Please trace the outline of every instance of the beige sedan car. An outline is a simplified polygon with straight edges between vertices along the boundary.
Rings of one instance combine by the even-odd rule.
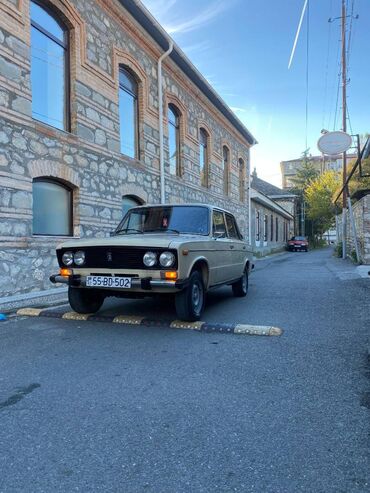
[[[72,309],[79,313],[93,313],[99,310],[105,298],[111,296],[134,298],[167,294],[173,295],[179,319],[189,321],[199,320],[204,309],[206,291],[225,284],[231,285],[235,297],[243,297],[247,295],[248,287],[248,277],[253,266],[251,253],[241,235],[235,219],[231,213],[213,206],[196,204],[164,205],[143,206],[130,209],[116,229],[109,238],[69,241],[57,246],[57,255],[60,268],[59,274],[50,276],[51,282],[68,284],[69,301]]]

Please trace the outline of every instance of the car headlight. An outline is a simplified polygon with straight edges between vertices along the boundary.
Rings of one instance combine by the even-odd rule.
[[[173,266],[175,262],[175,258],[174,254],[168,251],[166,251],[162,253],[159,258],[160,265],[163,267],[169,267]]]
[[[62,257],[62,261],[64,265],[68,266],[72,265],[73,261],[73,253],[69,251],[68,251],[64,253]]]
[[[143,261],[144,265],[148,267],[152,267],[156,264],[157,260],[157,255],[153,252],[149,251],[145,253],[143,257]]]
[[[83,251],[77,251],[74,255],[74,263],[78,266],[82,266],[85,262],[85,252]]]

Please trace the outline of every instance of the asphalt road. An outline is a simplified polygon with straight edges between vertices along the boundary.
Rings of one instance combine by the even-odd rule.
[[[238,322],[278,326],[284,329],[282,337],[253,337],[159,328],[36,318],[0,322],[0,492],[77,492],[168,493],[197,492],[325,493],[370,492],[369,428],[370,408],[370,370],[366,352],[370,337],[370,280],[358,279],[342,261],[333,259],[328,249],[306,253],[291,253],[260,262],[250,280],[250,290],[247,299],[233,299],[229,287],[210,294],[205,321]],[[120,301],[107,303],[103,311],[174,317],[173,307],[167,302]]]

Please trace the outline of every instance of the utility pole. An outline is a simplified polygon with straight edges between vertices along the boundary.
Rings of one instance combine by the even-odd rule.
[[[346,9],[345,0],[342,0],[342,14],[341,18],[342,22],[342,101],[343,113],[342,120],[343,132],[347,132],[347,116],[346,93],[347,76],[346,61]],[[342,220],[342,258],[346,259],[346,247],[347,225],[347,191],[345,186],[347,177],[347,161],[346,150],[343,153],[343,197]]]

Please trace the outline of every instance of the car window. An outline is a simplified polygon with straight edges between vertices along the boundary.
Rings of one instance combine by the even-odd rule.
[[[232,215],[228,214],[226,214],[226,223],[228,235],[230,238],[239,239],[239,236],[237,228],[235,221],[235,219]]]
[[[215,236],[219,236],[222,234],[226,236],[226,229],[223,212],[219,211],[215,211],[217,210],[213,211],[213,235]]]
[[[143,207],[130,209],[117,228],[116,233],[124,232],[131,233],[137,231],[142,233],[151,232],[173,232],[205,235],[209,235],[209,209],[201,206],[157,206],[155,207]]]

